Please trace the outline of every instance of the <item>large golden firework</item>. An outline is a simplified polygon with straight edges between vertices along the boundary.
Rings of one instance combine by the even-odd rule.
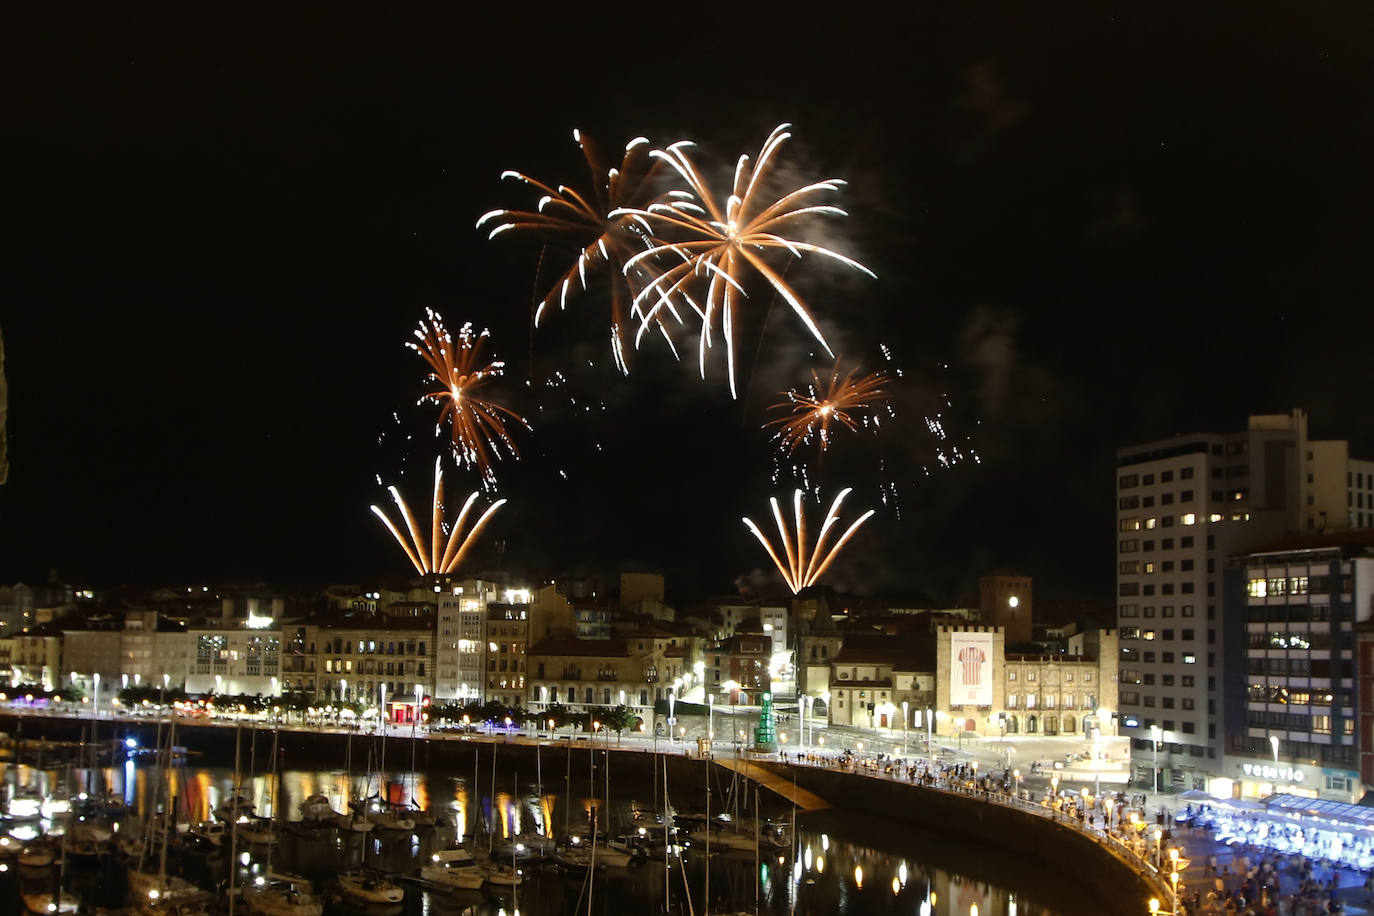
[[[653,193],[651,178],[658,169],[658,161],[650,157],[651,141],[639,136],[626,145],[620,168],[606,167],[597,146],[577,129],[572,135],[581,148],[592,175],[592,191],[586,195],[561,184],[555,188],[510,169],[501,175],[527,184],[542,194],[534,211],[498,209],[484,214],[477,222],[477,229],[495,220],[488,239],[511,230],[526,232],[551,240],[567,241],[581,247],[576,260],[556,281],[535,310],[534,323],[537,328],[546,310],[556,302],[561,310],[566,308],[569,292],[586,291],[588,273],[604,272],[611,288],[611,348],[617,367],[626,373],[631,318],[639,317],[635,304],[636,289],[649,279],[648,266],[626,271],[626,261],[649,244],[650,228],[644,218],[631,212],[647,203]],[[672,341],[662,320],[655,321],[671,348]],[[665,311],[672,313],[671,303]]]
[[[806,304],[764,256],[781,249],[798,258],[808,252],[829,258],[873,276],[865,266],[831,249],[792,238],[787,235],[801,217],[816,215],[846,215],[842,208],[812,202],[823,192],[838,191],[846,182],[830,178],[809,184],[774,199],[765,188],[776,152],[791,135],[783,123],[768,136],[755,163],[745,154],[737,161],[731,193],[721,202],[712,193],[685,152],[692,144],[682,141],[650,154],[674,167],[691,191],[671,191],[644,209],[625,209],[612,215],[638,216],[656,228],[654,243],[626,261],[627,272],[655,260],[676,257],[682,261],[658,273],[636,296],[635,306],[641,317],[640,335],[658,318],[661,310],[675,308],[675,303],[687,302],[702,321],[699,349],[700,372],[704,379],[706,358],[718,320],[725,345],[731,393],[735,397],[735,309],[746,295],[744,283],[746,268],[752,268],[781,296],[828,354],[834,355]],[[704,302],[699,303],[692,297],[698,285],[705,282]]]
[[[744,517],[743,522],[764,547],[790,589],[795,594],[815,583],[854,534],[876,511],[871,509],[858,518],[832,546],[826,546],[831,529],[837,521],[841,504],[853,488],[845,488],[835,498],[822,524],[818,539],[808,553],[807,539],[803,507],[803,492],[799,489],[794,491],[795,536],[788,531],[777,497],[769,498],[786,560],[751,519]]]
[[[447,574],[457,569],[479,533],[491,517],[508,500],[500,499],[490,505],[465,535],[463,530],[468,515],[479,494],[476,490],[468,496],[456,520],[446,534],[444,527],[444,492],[441,459],[436,459],[432,508],[431,530],[428,540],[418,525],[414,515],[395,486],[387,488],[399,510],[409,535],[408,540],[382,509],[372,504],[371,509],[396,539],[418,572],[423,575],[432,573]]]
[[[456,340],[446,329],[440,315],[427,308],[427,320],[422,320],[415,334],[418,342],[407,342],[407,346],[419,354],[433,370],[428,377],[437,387],[423,395],[418,403],[432,403],[442,408],[435,432],[441,432],[446,420],[450,425],[453,448],[460,463],[474,467],[489,482],[495,478],[490,462],[501,457],[502,446],[513,457],[518,457],[518,450],[508,434],[506,419],[528,428],[528,423],[513,410],[474,395],[488,380],[500,376],[505,366],[503,361],[484,362],[483,347],[490,332],[475,333],[470,323],[464,324]]]
[[[818,373],[812,369],[813,383],[805,393],[794,389],[786,392],[787,401],[770,405],[769,410],[786,410],[788,415],[768,422],[764,427],[777,426],[779,430],[775,437],[789,454],[816,435],[821,452],[829,447],[833,424],[839,424],[853,431],[858,429],[857,412],[883,399],[887,393],[884,387],[888,377],[880,372],[860,376],[856,368],[841,378],[838,359],[827,383],[823,387]]]

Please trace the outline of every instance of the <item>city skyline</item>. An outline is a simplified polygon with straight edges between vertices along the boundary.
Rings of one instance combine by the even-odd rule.
[[[0,580],[34,579],[50,569],[103,582],[194,578],[341,581],[408,575],[409,561],[367,508],[387,498],[380,479],[419,499],[443,444],[422,407],[424,368],[404,344],[429,307],[454,327],[491,328],[487,352],[507,367],[489,386],[521,407],[533,430],[511,432],[522,458],[497,462],[495,497],[510,500],[474,547],[472,570],[503,567],[524,574],[654,568],[707,594],[780,578],[741,521],[798,483],[777,469],[766,407],[836,361],[780,304],[739,350],[739,397],[731,398],[722,357],[699,379],[694,335],[679,342],[680,364],[648,335],[625,377],[615,368],[596,286],[530,329],[531,312],[568,252],[474,228],[489,209],[535,206],[537,194],[499,177],[507,168],[579,189],[589,180],[573,129],[615,152],[641,134],[657,147],[692,138],[714,178],[783,122],[794,126],[780,160],[787,181],[847,180],[831,200],[849,215],[816,222],[813,237],[871,268],[877,279],[804,259],[790,272],[844,370],[902,372],[880,432],[840,430],[811,475],[823,498],[850,486],[852,511],[878,510],[821,581],[842,590],[971,594],[979,573],[1015,568],[1047,599],[1113,601],[1115,449],[1184,433],[1241,430],[1248,415],[1307,409],[1314,438],[1349,439],[1352,457],[1374,458],[1374,415],[1367,401],[1370,281],[1364,271],[1374,140],[1369,100],[1350,91],[1372,75],[1349,22],[1286,21],[1281,13],[1193,13],[1185,30],[1163,14],[1132,22],[1090,10],[1064,21],[943,11],[894,22],[918,37],[914,58],[864,24],[837,26],[816,70],[803,72],[788,56],[815,39],[807,23],[739,27],[760,37],[754,58],[694,82],[690,50],[661,49],[652,80],[593,70],[569,86],[557,48],[502,67],[509,30],[348,18],[319,33],[281,11],[267,24],[228,10],[216,24],[169,18],[147,28],[96,9],[59,30],[33,9],[20,60],[33,82],[9,131],[24,165],[13,246],[21,270],[0,322],[7,362],[9,483],[0,488]],[[480,486],[447,462],[453,492]]]

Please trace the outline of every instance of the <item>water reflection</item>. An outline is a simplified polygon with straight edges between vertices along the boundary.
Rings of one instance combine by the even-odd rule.
[[[979,916],[1043,916],[1086,912],[1071,901],[1072,892],[1043,885],[1010,888],[923,863],[929,852],[908,841],[906,829],[892,822],[877,823],[833,815],[822,830],[810,828],[804,818],[791,847],[756,854],[751,850],[711,854],[709,861],[701,848],[656,853],[637,867],[607,871],[590,889],[584,879],[535,864],[524,867],[524,883],[517,889],[430,893],[415,883],[408,887],[404,911],[407,916],[512,913],[516,905],[527,916],[584,913],[589,888],[595,913],[688,911],[689,895],[692,912],[754,910],[778,914],[833,914],[903,913],[968,914],[974,906]],[[341,871],[365,867],[414,878],[433,852],[460,841],[482,852],[509,838],[535,833],[548,837],[588,829],[595,806],[599,827],[614,833],[653,823],[663,803],[653,781],[616,780],[609,808],[604,799],[566,791],[568,785],[538,786],[500,772],[496,793],[467,774],[408,772],[369,777],[340,770],[289,769],[279,779],[261,772],[244,778],[239,789],[261,815],[272,813],[298,825],[271,853],[271,870],[302,874],[322,885]],[[0,764],[0,775],[12,798],[16,791],[62,796],[68,787],[127,800],[131,813],[120,829],[139,830],[137,821],[155,810],[159,785],[173,798],[178,819],[196,824],[235,795],[232,769],[191,764],[171,769],[163,783],[156,768],[129,763],[117,767],[66,772]],[[350,801],[371,796],[423,807],[440,816],[437,828],[411,833],[353,833],[301,827],[300,801],[321,794],[335,811],[347,811]],[[172,861],[188,877],[206,887],[228,879],[228,857],[226,849],[215,855],[175,854]],[[267,872],[268,850],[239,847],[236,857],[245,868],[236,880],[249,881]],[[61,821],[43,824],[44,831],[62,832]],[[349,912],[336,902],[329,912]]]

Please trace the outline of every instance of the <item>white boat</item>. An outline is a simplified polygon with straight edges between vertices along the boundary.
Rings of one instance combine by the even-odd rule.
[[[519,886],[522,881],[519,870],[510,865],[493,862],[489,862],[481,866],[487,883],[497,886],[512,887]]]
[[[249,910],[262,916],[323,916],[323,902],[315,898],[312,894],[298,890],[294,882],[274,882],[246,888],[241,892],[244,903]]]
[[[486,879],[484,871],[465,848],[460,847],[432,853],[431,862],[421,867],[421,879],[444,888],[474,890],[480,888]]]
[[[556,845],[552,839],[537,833],[520,833],[493,846],[492,858],[502,861],[509,861],[513,858],[517,861],[526,861],[551,857],[555,851]]]
[[[190,828],[189,833],[217,847],[222,845],[229,833],[229,825],[221,821],[204,821]]]
[[[303,822],[313,823],[320,822],[333,822],[340,816],[338,812],[334,810],[327,796],[321,794],[317,794],[309,797],[300,803],[299,810]]]
[[[357,903],[370,904],[398,904],[404,901],[404,888],[395,882],[379,875],[360,872],[349,872],[338,875],[339,887],[344,896]]]
[[[203,904],[210,898],[207,893],[185,879],[129,868],[128,873],[128,885],[131,902],[139,908],[166,911],[171,907],[187,904]]]
[[[337,815],[336,822],[339,829],[346,832],[363,833],[371,831],[374,825],[365,815],[355,813]]]
[[[50,916],[50,914],[76,914],[80,908],[80,900],[77,895],[69,891],[64,891],[56,901],[52,892],[33,893],[23,894],[22,898],[24,906],[28,912],[40,916]]]
[[[278,842],[278,836],[272,821],[267,818],[254,818],[247,820],[241,820],[236,827],[239,841],[255,845],[271,845]]]
[[[384,831],[413,832],[416,826],[414,820],[400,810],[394,809],[383,809],[370,812],[367,816],[368,821],[376,827]]]
[[[247,817],[252,817],[255,811],[255,806],[250,797],[244,794],[240,794],[228,798],[212,812],[215,818],[227,822],[231,822]]]
[[[17,859],[19,865],[30,868],[45,868],[52,865],[56,860],[57,849],[55,842],[45,838],[27,844],[20,850]]]

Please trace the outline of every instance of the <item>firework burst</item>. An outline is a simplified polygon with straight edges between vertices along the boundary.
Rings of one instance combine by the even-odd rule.
[[[838,540],[828,547],[828,541],[832,528],[838,520],[838,515],[842,502],[853,488],[845,488],[836,497],[827,513],[816,542],[808,553],[807,538],[803,506],[803,492],[799,489],[795,490],[793,500],[795,535],[788,531],[777,497],[770,497],[772,511],[785,557],[780,555],[775,547],[752,520],[746,517],[741,520],[760,542],[794,594],[815,583],[858,529],[874,514],[875,510],[868,510],[849,526]]]
[[[769,410],[784,410],[788,415],[767,422],[765,428],[776,425],[779,429],[774,438],[789,455],[815,435],[822,453],[829,447],[833,425],[839,425],[856,432],[863,415],[859,412],[886,398],[887,376],[880,372],[861,376],[856,368],[841,378],[838,359],[827,383],[823,386],[819,374],[812,370],[813,383],[805,393],[792,389],[786,393],[787,401],[771,405]]]
[[[731,393],[735,398],[735,328],[737,307],[746,296],[744,280],[748,268],[758,273],[787,304],[829,355],[834,356],[807,305],[765,257],[781,249],[795,257],[816,253],[873,276],[866,267],[834,250],[788,237],[796,222],[806,216],[847,214],[838,207],[814,202],[821,193],[838,191],[846,182],[830,178],[804,186],[775,199],[764,189],[778,150],[790,136],[788,123],[773,129],[754,163],[746,154],[737,161],[731,193],[722,202],[714,196],[685,152],[692,144],[682,141],[650,155],[669,164],[687,184],[690,191],[671,191],[646,208],[617,211],[612,214],[641,218],[657,229],[652,244],[626,261],[627,272],[657,260],[681,259],[658,274],[636,295],[635,309],[642,317],[639,336],[660,318],[660,311],[674,309],[679,301],[690,305],[702,322],[699,349],[700,373],[705,378],[706,356],[718,321],[725,346]],[[704,299],[697,287],[705,283]]]
[[[389,486],[388,490],[397,506],[408,534],[408,539],[378,505],[372,505],[371,509],[396,539],[417,571],[422,575],[434,573],[443,574],[451,573],[458,568],[479,533],[492,516],[507,500],[503,498],[491,504],[467,532],[463,534],[465,523],[479,494],[476,490],[469,495],[451,528],[445,530],[444,486],[440,459],[436,459],[435,466],[431,524],[428,540],[418,524],[412,511],[395,486]]]
[[[495,480],[491,461],[500,459],[503,447],[513,457],[518,457],[518,452],[507,431],[507,419],[529,429],[528,423],[513,410],[474,395],[489,379],[501,376],[505,364],[500,361],[484,362],[483,348],[490,332],[475,333],[471,324],[464,324],[456,339],[447,331],[440,315],[427,308],[427,320],[422,320],[415,334],[418,342],[407,342],[407,346],[421,356],[432,370],[428,378],[436,387],[422,396],[418,403],[439,405],[440,416],[436,424],[436,434],[441,433],[445,422],[450,424],[453,449],[459,462],[475,468],[489,484]]]
[[[641,283],[649,278],[646,267],[626,271],[626,261],[649,244],[650,227],[643,217],[631,212],[647,203],[652,194],[652,178],[661,164],[650,156],[651,142],[640,136],[626,145],[620,168],[606,167],[595,143],[575,129],[572,135],[581,148],[593,178],[592,192],[584,194],[561,184],[555,188],[515,171],[506,171],[501,177],[518,180],[542,194],[534,211],[498,209],[486,213],[476,222],[479,229],[494,222],[489,239],[508,231],[526,232],[546,239],[569,242],[580,248],[576,261],[558,278],[535,310],[534,323],[537,328],[547,310],[556,303],[560,310],[566,309],[568,295],[587,290],[588,274],[604,273],[611,286],[611,346],[616,365],[623,373],[628,372],[627,359],[631,319],[640,317],[635,305],[636,291],[630,281]],[[671,348],[673,343],[663,320],[655,322]],[[671,303],[662,317],[673,314]]]

